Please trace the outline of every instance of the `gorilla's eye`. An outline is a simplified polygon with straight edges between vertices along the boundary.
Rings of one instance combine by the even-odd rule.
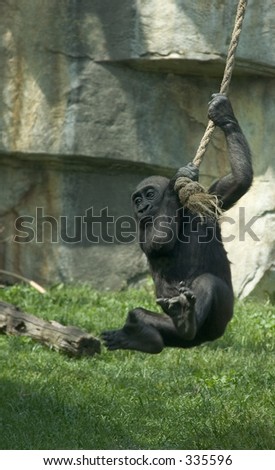
[[[146,194],[146,198],[149,199],[153,199],[155,195],[155,191],[153,189],[149,189]]]
[[[134,200],[134,204],[138,207],[141,203],[142,202],[142,198],[140,197],[136,197]]]

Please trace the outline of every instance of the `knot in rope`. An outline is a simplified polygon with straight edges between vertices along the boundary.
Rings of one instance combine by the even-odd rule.
[[[199,183],[191,180],[190,178],[186,177],[180,177],[176,180],[174,188],[178,195],[182,204],[185,205],[188,201],[191,196],[198,193],[205,193],[206,191],[204,187]]]
[[[189,209],[190,213],[197,214],[201,219],[203,221],[206,216],[211,219],[217,219],[222,213],[217,196],[215,195],[209,194],[206,190],[200,183],[192,181],[192,180],[186,177],[180,177],[176,179],[174,188],[178,195],[180,201],[183,206]]]

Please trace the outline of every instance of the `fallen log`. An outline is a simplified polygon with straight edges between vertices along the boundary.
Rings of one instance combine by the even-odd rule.
[[[72,326],[65,326],[55,321],[48,322],[22,311],[14,305],[0,301],[0,334],[23,336],[27,336],[44,344],[58,351],[61,351],[71,356],[92,356],[96,353],[100,353],[100,341],[80,328]]]

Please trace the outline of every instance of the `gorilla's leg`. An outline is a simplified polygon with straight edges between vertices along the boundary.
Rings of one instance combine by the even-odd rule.
[[[184,282],[179,283],[178,294],[171,297],[157,299],[158,304],[162,307],[164,311],[172,320],[174,324],[176,332],[175,343],[170,335],[168,343],[178,345],[179,340],[178,337],[182,338],[182,347],[186,347],[186,342],[190,341],[190,345],[202,343],[201,342],[215,339],[221,336],[224,332],[227,324],[233,314],[233,296],[232,289],[224,282],[219,278],[211,274],[206,273],[199,276],[191,283],[190,288],[186,287]],[[167,338],[164,343],[167,345]]]
[[[136,308],[128,313],[127,319],[123,328],[116,330],[104,331],[101,336],[106,346],[109,350],[124,349],[131,349],[154,354],[161,352],[164,347],[164,343],[162,335],[162,330],[172,335],[177,335],[172,321],[168,316],[152,312],[142,308]]]
[[[173,347],[188,348],[196,346],[206,341],[211,341],[219,337],[224,333],[226,326],[233,314],[233,295],[232,290],[225,282],[210,274],[203,274],[194,280],[191,285],[191,289],[185,288],[181,282],[179,289],[179,295],[170,298],[166,298],[159,301],[167,312],[172,311],[173,315],[158,314],[142,308],[137,308],[129,312],[125,325],[121,329],[102,332],[102,337],[106,346],[109,350],[124,349],[136,350],[153,354],[161,352],[164,347]],[[183,326],[186,320],[187,326]],[[168,306],[171,301],[171,307]],[[185,334],[188,329],[189,333]]]
[[[196,298],[193,291],[186,287],[182,281],[178,288],[178,294],[172,297],[168,298],[161,298],[157,299],[157,303],[161,306],[166,313],[172,320],[176,329],[178,335],[182,338],[186,340],[191,340],[195,337],[197,330],[197,323],[195,310],[195,306]]]
[[[197,335],[204,341],[211,341],[223,335],[227,324],[233,316],[233,310],[234,298],[232,288],[219,278],[211,274],[206,273],[206,274],[201,275],[192,282],[191,288],[196,297],[195,309],[197,325]]]

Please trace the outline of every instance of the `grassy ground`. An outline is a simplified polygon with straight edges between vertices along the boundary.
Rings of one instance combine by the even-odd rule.
[[[151,356],[136,352],[120,351],[111,353],[102,348],[102,354],[94,358],[70,359],[26,338],[0,336],[0,447],[4,449],[274,449],[275,396],[274,377],[274,352],[275,306],[247,301],[237,303],[235,316],[223,338],[213,343],[190,350],[166,350],[159,355]],[[148,308],[154,308],[153,294],[150,287],[140,290],[130,290],[125,292],[100,294],[87,287],[54,287],[44,297],[30,288],[15,286],[0,291],[0,299],[19,305],[21,309],[41,317],[79,326],[97,335],[104,329],[121,325],[128,309],[141,305]]]

